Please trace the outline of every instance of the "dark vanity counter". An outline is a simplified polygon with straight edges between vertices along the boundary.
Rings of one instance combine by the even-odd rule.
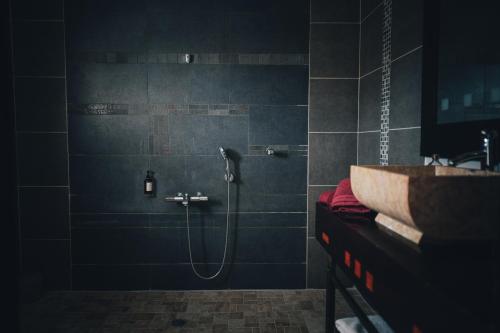
[[[425,244],[420,248],[413,246],[378,229],[376,224],[340,216],[321,204],[317,202],[316,229],[316,238],[332,258],[332,271],[335,276],[335,268],[339,266],[355,285],[365,299],[388,323],[397,332],[494,332],[493,320],[497,320],[498,316],[494,309],[498,307],[498,264],[495,260],[497,246],[491,243],[477,242],[467,242],[459,244]],[[327,328],[333,328],[335,317],[327,310]],[[338,280],[328,278],[328,287],[343,288]],[[327,292],[327,298],[335,292]]]

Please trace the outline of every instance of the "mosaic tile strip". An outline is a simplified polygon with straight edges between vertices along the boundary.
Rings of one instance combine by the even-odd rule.
[[[68,112],[83,115],[123,115],[146,114],[158,115],[172,113],[191,115],[226,116],[248,115],[250,109],[250,105],[242,104],[123,104],[101,103],[80,104],[68,103]]]
[[[274,150],[274,157],[299,156],[308,156],[308,145],[276,145],[271,144],[267,145],[249,145],[249,155],[256,156],[267,156],[267,151],[266,151],[268,147]]]
[[[383,26],[382,39],[383,46],[382,57],[382,75],[381,98],[381,121],[380,144],[380,165],[388,165],[389,161],[389,128],[391,85],[391,44],[392,22],[392,0],[383,0],[384,12]]]
[[[308,65],[309,58],[309,54],[299,53],[295,54],[259,53],[232,54],[224,53],[193,53],[191,64],[202,64],[223,65],[227,64],[244,65]],[[72,63],[89,63],[112,64],[185,64],[185,53],[172,53],[144,54],[112,52],[80,52],[74,53],[70,56]]]

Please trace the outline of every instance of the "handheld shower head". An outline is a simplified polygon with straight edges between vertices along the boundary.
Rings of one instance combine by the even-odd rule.
[[[223,147],[219,147],[219,151],[224,160],[227,160],[227,156],[226,152]]]

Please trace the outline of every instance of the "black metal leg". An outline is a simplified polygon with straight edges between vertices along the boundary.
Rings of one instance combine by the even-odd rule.
[[[334,274],[332,265],[329,265],[327,269],[326,280],[327,278],[326,285],[326,298],[325,303],[326,307],[325,312],[326,310],[325,317],[326,318],[325,325],[325,333],[333,333],[336,331],[335,328],[335,287],[333,284],[332,274]]]

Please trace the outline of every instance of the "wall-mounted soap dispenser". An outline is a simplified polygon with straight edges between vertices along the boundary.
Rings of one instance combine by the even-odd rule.
[[[155,192],[155,183],[154,174],[151,170],[147,170],[147,174],[144,180],[144,193],[145,195],[154,196]]]

